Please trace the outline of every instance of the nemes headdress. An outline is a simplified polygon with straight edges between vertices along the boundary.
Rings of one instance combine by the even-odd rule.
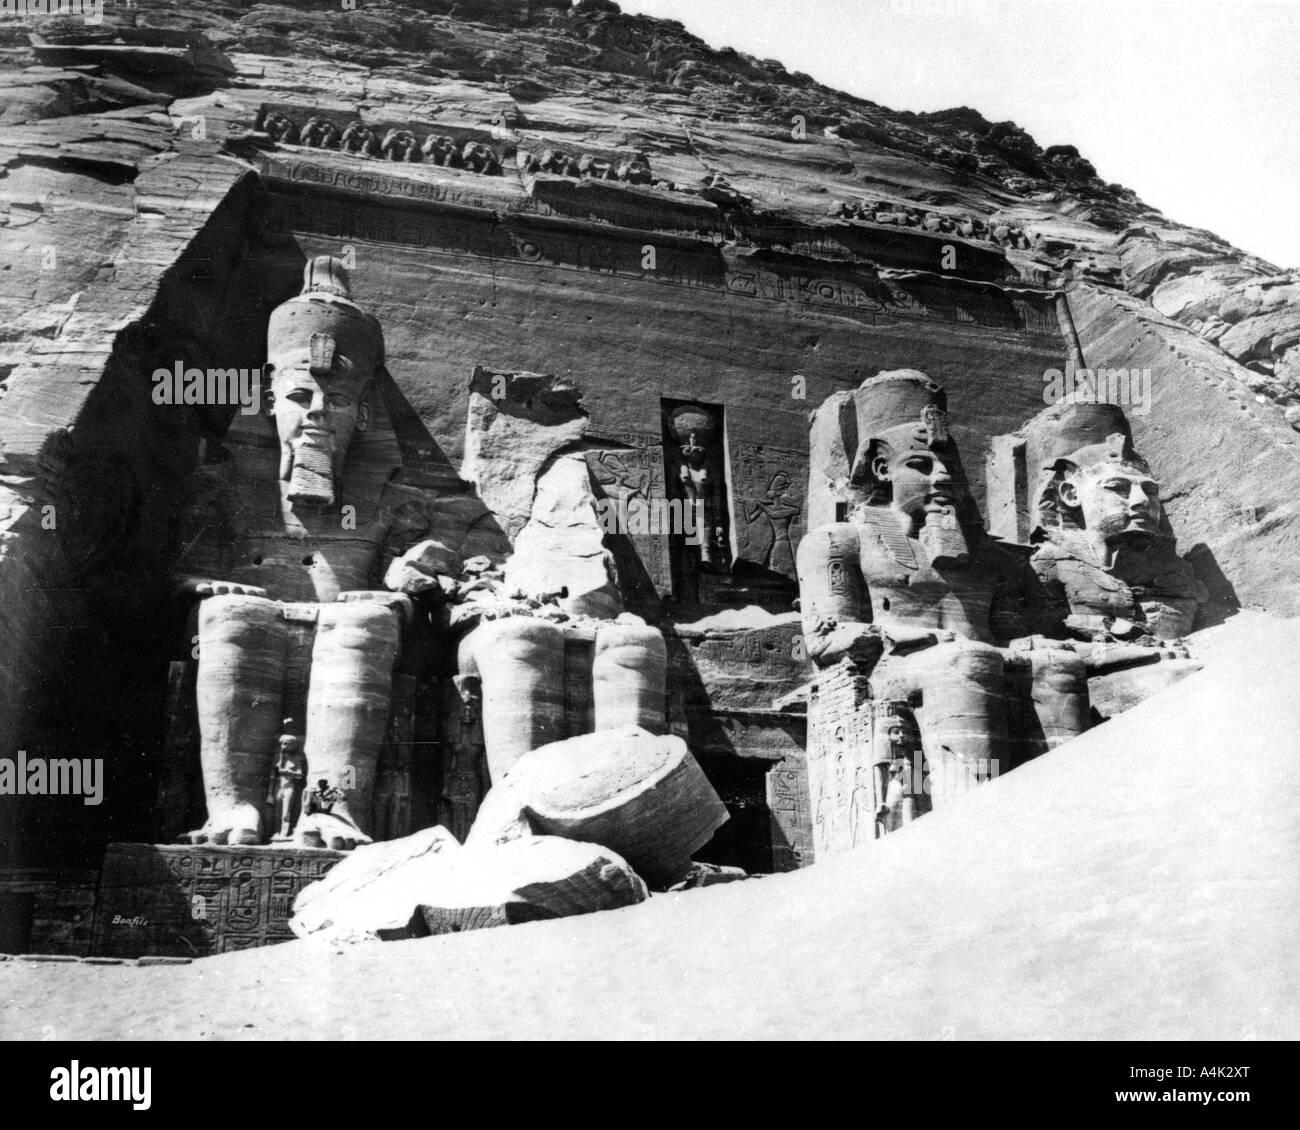
[[[852,486],[873,493],[875,503],[883,501],[888,495],[887,484],[880,483],[871,464],[882,454],[896,455],[904,451],[929,451],[941,454],[954,477],[965,480],[956,446],[950,434],[946,393],[943,387],[922,372],[914,370],[896,370],[881,373],[864,381],[853,394],[857,434],[857,443],[850,476]],[[960,516],[964,524],[979,521],[971,503],[972,512]]]
[[[1060,501],[1059,486],[1070,475],[1080,471],[1103,467],[1128,470],[1141,475],[1151,475],[1148,465],[1134,449],[1130,427],[1121,406],[1105,403],[1062,403],[1043,415],[1046,427],[1040,430],[1035,457],[1039,475],[1035,496],[1037,520],[1034,534],[1040,538],[1047,529],[1073,528],[1074,523]],[[1173,537],[1167,517],[1161,520],[1162,534]]]
[[[383,358],[383,338],[378,322],[353,302],[347,273],[340,258],[319,255],[305,265],[302,292],[278,306],[271,314],[268,325],[268,362],[278,369],[309,369],[314,377],[323,382],[346,382],[359,397],[369,384]]]

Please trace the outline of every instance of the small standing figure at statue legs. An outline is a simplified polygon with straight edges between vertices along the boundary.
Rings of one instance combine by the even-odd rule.
[[[300,812],[300,802],[306,778],[306,763],[302,748],[301,737],[286,730],[293,720],[285,719],[286,732],[281,735],[279,741],[279,755],[275,770],[278,782],[274,798],[267,798],[275,804],[275,824],[279,831],[273,838],[273,842],[284,842],[292,839],[293,830]]]

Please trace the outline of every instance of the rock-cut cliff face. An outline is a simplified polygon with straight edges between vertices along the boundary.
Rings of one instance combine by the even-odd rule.
[[[0,751],[25,743],[110,745],[146,796],[148,752],[161,744],[173,623],[163,594],[175,559],[180,489],[206,445],[220,440],[234,413],[153,405],[149,373],[174,364],[253,368],[264,362],[267,315],[296,289],[306,257],[332,253],[348,260],[357,297],[385,328],[389,415],[411,480],[445,491],[451,526],[483,513],[461,475],[474,371],[552,374],[582,392],[583,458],[611,498],[664,493],[665,416],[681,403],[703,404],[722,425],[737,585],[728,597],[789,615],[795,544],[816,516],[808,501],[808,409],[883,369],[921,369],[948,387],[955,432],[973,474],[993,437],[1013,431],[1043,407],[1046,371],[1067,366],[1147,371],[1149,397],[1130,411],[1136,444],[1161,480],[1174,526],[1222,616],[1240,603],[1290,615],[1300,610],[1296,489],[1300,482],[1300,278],[1159,215],[1065,144],[1043,148],[1013,122],[990,122],[970,108],[914,115],[840,93],[771,61],[708,46],[675,22],[623,14],[608,0],[382,0],[188,4],[144,0],[105,6],[99,24],[75,17],[0,20],[0,734]],[[633,534],[616,554],[631,605],[660,613],[680,572],[665,543]],[[728,667],[733,642],[683,628],[669,643]],[[141,835],[142,814],[106,807],[76,817],[104,823],[92,837]],[[781,651],[792,626],[781,619],[765,652]],[[676,688],[688,705],[705,694],[703,685]],[[798,676],[772,667],[774,689]]]

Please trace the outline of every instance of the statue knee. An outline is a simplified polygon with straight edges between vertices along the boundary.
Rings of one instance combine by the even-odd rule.
[[[1001,678],[1004,666],[1003,654],[997,647],[977,641],[959,640],[958,645],[948,653],[947,664],[953,672],[973,682],[992,682]]]
[[[368,650],[379,648],[397,648],[400,640],[400,621],[395,612],[382,603],[369,601],[350,601],[322,605],[318,625],[318,633],[331,633],[335,647],[352,647]]]
[[[198,614],[199,646],[210,645],[244,647],[262,647],[268,642],[268,635],[282,633],[284,622],[276,601],[263,597],[244,595],[222,595],[205,598],[200,604]]]
[[[597,661],[603,660],[615,662],[622,666],[631,666],[648,669],[666,669],[666,645],[661,632],[646,625],[607,624],[597,629],[595,638],[594,653]]]
[[[596,729],[605,729],[631,724],[656,732],[664,728],[667,657],[666,645],[661,632],[647,626],[610,624],[598,629],[595,637],[592,673]]]
[[[513,616],[483,623],[474,631],[470,650],[480,672],[490,672],[493,667],[505,663],[531,665],[551,663],[563,664],[564,640],[562,628],[551,622],[525,616]]]

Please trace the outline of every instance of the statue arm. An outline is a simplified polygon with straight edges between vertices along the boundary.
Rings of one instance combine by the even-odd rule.
[[[227,462],[196,470],[188,485],[188,495],[179,533],[180,546],[178,568],[172,579],[172,594],[175,599],[190,602],[217,595],[244,595],[264,597],[268,594],[263,587],[223,579],[220,574],[229,564],[229,542],[237,501],[229,470],[231,464]]]
[[[817,666],[827,666],[847,657],[873,664],[883,649],[883,632],[872,622],[868,589],[859,564],[859,538],[856,528],[847,524],[836,524],[813,530],[801,540],[796,559],[804,637],[809,656]]]

